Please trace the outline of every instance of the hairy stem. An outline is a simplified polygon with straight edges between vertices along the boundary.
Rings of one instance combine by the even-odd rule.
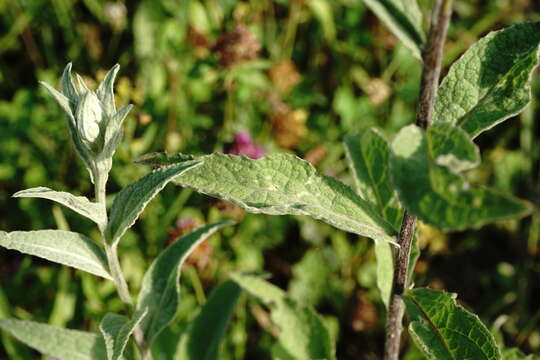
[[[427,43],[423,53],[423,69],[421,83],[420,99],[416,119],[416,124],[424,129],[428,127],[431,121],[441,69],[442,57],[444,44],[451,16],[452,0],[436,0],[433,8],[429,35]],[[409,261],[412,241],[415,231],[416,217],[406,211],[402,221],[398,242],[400,248],[396,250],[394,260],[394,272],[391,296],[388,312],[386,326],[385,360],[398,360],[401,340],[402,323],[405,307],[401,296],[407,288]]]

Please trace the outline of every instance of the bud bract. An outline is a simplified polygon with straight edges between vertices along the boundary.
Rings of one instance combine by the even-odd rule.
[[[103,119],[104,115],[101,103],[96,95],[93,91],[88,91],[81,97],[80,101],[77,105],[75,117],[76,119],[77,128],[79,135],[82,140],[91,144],[94,144],[100,133],[100,125]]]

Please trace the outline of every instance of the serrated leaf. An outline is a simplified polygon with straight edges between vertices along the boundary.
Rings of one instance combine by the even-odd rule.
[[[360,197],[348,186],[331,177],[319,175],[311,164],[297,157],[286,154],[270,155],[256,160],[234,155],[214,154],[195,158],[202,164],[174,178],[174,183],[182,186],[191,187],[202,193],[218,197],[231,202],[250,212],[274,215],[307,215],[323,221],[337,228],[375,239],[392,242],[395,231],[392,226],[378,214],[371,204]],[[157,154],[145,157],[143,163],[163,165],[185,161],[186,155]]]
[[[106,214],[104,208],[98,204],[90,201],[85,196],[76,196],[67,192],[55,191],[46,187],[36,187],[17,192],[12,197],[42,198],[51,200],[59,203],[84,216],[90,219],[99,225],[106,223]]]
[[[283,290],[256,276],[241,274],[233,274],[230,278],[246,291],[261,300],[271,311],[271,321],[280,328],[277,344],[273,348],[272,353],[274,358],[281,360],[306,359],[325,359],[330,360],[335,359],[335,350],[328,329],[322,320],[311,307],[302,305],[289,298]]]
[[[473,187],[462,177],[453,173],[447,168],[436,164],[435,159],[430,157],[427,137],[421,129],[413,124],[402,129],[396,136],[391,146],[390,168],[391,178],[398,193],[400,200],[407,210],[425,222],[436,226],[442,229],[455,230],[478,226],[492,221],[523,216],[530,212],[531,208],[528,203],[508,195],[503,195],[493,190],[483,187]]]
[[[0,230],[0,245],[8,249],[20,251],[20,252],[46,259],[50,261],[76,268],[107,279],[113,279],[109,273],[106,258],[103,250],[85,235],[73,232],[60,230],[39,230],[37,231],[16,231],[8,233]]]
[[[147,309],[142,309],[144,310],[135,312],[132,319],[128,319],[127,317],[120,315],[111,313],[107,313],[102,320],[99,327],[104,339],[106,350],[108,360],[117,360],[121,358],[123,354],[130,337],[136,328],[147,314]]]
[[[225,281],[213,290],[200,312],[190,323],[180,342],[175,359],[180,360],[219,360],[219,344],[223,336],[234,311],[234,307],[241,293],[241,288],[232,281]]]
[[[110,219],[106,231],[107,237],[107,241],[116,245],[123,235],[135,222],[146,206],[165,186],[169,182],[176,176],[189,169],[198,166],[198,161],[191,161],[156,170],[124,188],[119,192],[114,200],[110,213]]]
[[[410,322],[409,329],[413,339],[428,359],[437,360],[501,360],[501,353],[492,335],[476,315],[472,314],[456,303],[456,295],[424,288],[417,288],[406,292],[403,297]]]
[[[499,31],[490,33],[476,43],[458,60],[453,64],[439,88],[435,104],[433,118],[434,122],[447,122],[461,127],[473,138],[501,122],[521,112],[530,101],[531,96],[530,81],[531,74],[538,64],[538,52],[540,41],[540,22],[519,24]]]
[[[137,302],[137,311],[148,307],[148,314],[141,324],[145,337],[149,343],[173,320],[176,315],[180,298],[180,286],[179,282],[182,265],[192,251],[203,241],[222,227],[234,224],[229,221],[223,221],[203,226],[193,231],[179,239],[165,249],[154,261],[144,276],[142,285]]]
[[[354,180],[357,193],[365,199],[369,201],[378,209],[380,214],[398,230],[403,216],[403,210],[398,201],[391,183],[388,171],[390,151],[388,143],[384,138],[376,129],[373,128],[360,135],[350,136],[346,136],[344,140],[348,163],[353,175]]]
[[[422,26],[422,14],[416,0],[364,0],[364,2],[385,24],[400,41],[411,50],[416,58],[421,59],[422,57],[421,53],[425,42],[425,35]]]
[[[99,360],[106,359],[105,350],[103,339],[99,335],[92,333],[62,328],[30,321],[25,321],[13,319],[0,319],[0,329],[10,334],[20,341],[45,355],[61,359],[78,360]]]
[[[528,355],[523,354],[519,349],[515,348],[510,348],[512,349],[504,349],[502,352],[502,359],[505,360],[540,360],[540,356],[532,354]]]

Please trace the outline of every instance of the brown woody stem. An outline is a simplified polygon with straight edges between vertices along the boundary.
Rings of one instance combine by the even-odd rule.
[[[428,127],[431,121],[441,69],[443,49],[451,15],[452,5],[453,0],[436,0],[433,8],[429,35],[427,43],[423,53],[423,67],[420,97],[415,124],[424,129]],[[398,360],[399,356],[402,330],[402,322],[405,306],[401,297],[408,285],[408,273],[411,245],[415,230],[416,217],[406,211],[403,218],[398,239],[399,248],[395,251],[393,284],[387,318],[386,329],[385,360]]]

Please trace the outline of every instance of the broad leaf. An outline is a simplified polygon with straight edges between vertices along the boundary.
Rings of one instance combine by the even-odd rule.
[[[120,191],[115,198],[111,209],[109,222],[106,231],[107,237],[107,241],[115,245],[123,235],[135,222],[146,206],[165,186],[172,179],[183,172],[198,165],[197,161],[191,161],[179,164],[156,170],[133,183],[130,184]]]
[[[261,300],[271,311],[271,321],[280,328],[277,344],[273,348],[272,352],[274,358],[281,360],[306,359],[325,359],[330,360],[335,359],[335,350],[328,330],[324,323],[311,307],[302,305],[287,297],[284,291],[260,278],[252,275],[234,274],[231,278],[246,291]]]
[[[421,60],[421,55],[425,40],[425,35],[422,26],[422,14],[420,9],[416,0],[364,0],[364,2],[385,24],[399,40],[413,52],[414,56]]]
[[[106,223],[106,214],[104,208],[98,204],[90,201],[85,196],[76,196],[67,192],[55,191],[46,187],[37,187],[20,191],[14,194],[13,197],[43,198],[55,201],[88,218],[95,222],[96,224],[100,225]]]
[[[179,281],[182,265],[192,251],[203,241],[222,227],[233,224],[232,222],[226,221],[203,226],[177,240],[160,253],[145,274],[143,280],[142,287],[138,296],[137,305],[137,311],[148,307],[148,314],[141,324],[145,333],[145,337],[150,344],[162,329],[171,322],[176,315],[180,298],[180,286]]]
[[[369,201],[378,209],[379,213],[397,229],[399,228],[403,215],[403,211],[398,201],[394,190],[390,181],[388,170],[390,151],[388,143],[376,129],[372,128],[361,135],[351,136],[346,136],[344,142],[349,166],[353,174],[356,189],[358,194],[364,199]]]
[[[102,249],[86,236],[78,233],[60,230],[40,230],[38,231],[18,231],[7,233],[0,230],[0,245],[8,249],[16,250],[26,254],[33,255],[50,261],[69,266],[109,279],[113,279],[109,273],[106,258]]]
[[[402,129],[395,138],[391,146],[390,169],[391,177],[400,199],[405,208],[425,222],[443,229],[455,230],[481,225],[495,220],[513,218],[526,215],[531,209],[528,203],[483,187],[472,187],[462,176],[452,173],[448,167],[437,165],[436,160],[432,158],[429,149],[427,137],[420,128],[413,124]]]
[[[533,70],[538,64],[538,51],[540,40],[540,22],[515,25],[500,31],[490,33],[475,44],[458,60],[453,64],[439,88],[434,110],[433,118],[434,122],[447,122],[461,127],[473,138],[508,118],[521,112],[531,99],[530,78]]]
[[[235,304],[241,293],[240,287],[231,281],[226,281],[215,288],[197,316],[190,323],[187,330],[182,337],[175,358],[181,360],[219,360],[219,344],[223,336],[234,311]]]
[[[310,163],[291,155],[285,154],[270,155],[257,160],[239,156],[219,154],[196,157],[202,164],[174,178],[174,182],[179,185],[193,188],[200,192],[227,200],[251,212],[275,215],[307,215],[324,221],[340,229],[379,240],[392,242],[395,231],[392,226],[379,215],[370,203],[357,196],[351,188],[331,177],[319,175]],[[190,157],[180,154],[174,155],[158,154],[145,157],[141,162],[158,166],[185,161]]]
[[[419,288],[407,291],[403,297],[406,304],[406,310],[410,321],[409,330],[413,339],[428,359],[439,360],[471,359],[478,360],[501,360],[501,353],[491,333],[482,323],[477,316],[467,311],[455,302],[456,295],[424,288]]]
[[[92,333],[62,328],[30,321],[26,321],[11,319],[0,319],[0,329],[10,334],[20,341],[45,355],[61,359],[78,360],[101,360],[106,359],[105,350],[103,339],[99,335]]]
[[[456,174],[475,167],[480,163],[480,156],[478,148],[463,129],[454,126],[448,123],[440,123],[432,125],[428,129],[428,133],[429,151],[436,164],[446,167]]]
[[[147,313],[146,309],[142,310],[144,311],[136,311],[131,320],[124,316],[111,313],[106,314],[100,323],[100,330],[104,338],[107,356],[107,360],[117,360],[121,358],[131,335],[135,329],[140,323]]]
[[[527,355],[523,354],[519,349],[515,348],[510,348],[512,349],[507,349],[503,350],[502,355],[502,359],[505,360],[540,360],[540,356],[538,355],[532,355],[534,354]]]

